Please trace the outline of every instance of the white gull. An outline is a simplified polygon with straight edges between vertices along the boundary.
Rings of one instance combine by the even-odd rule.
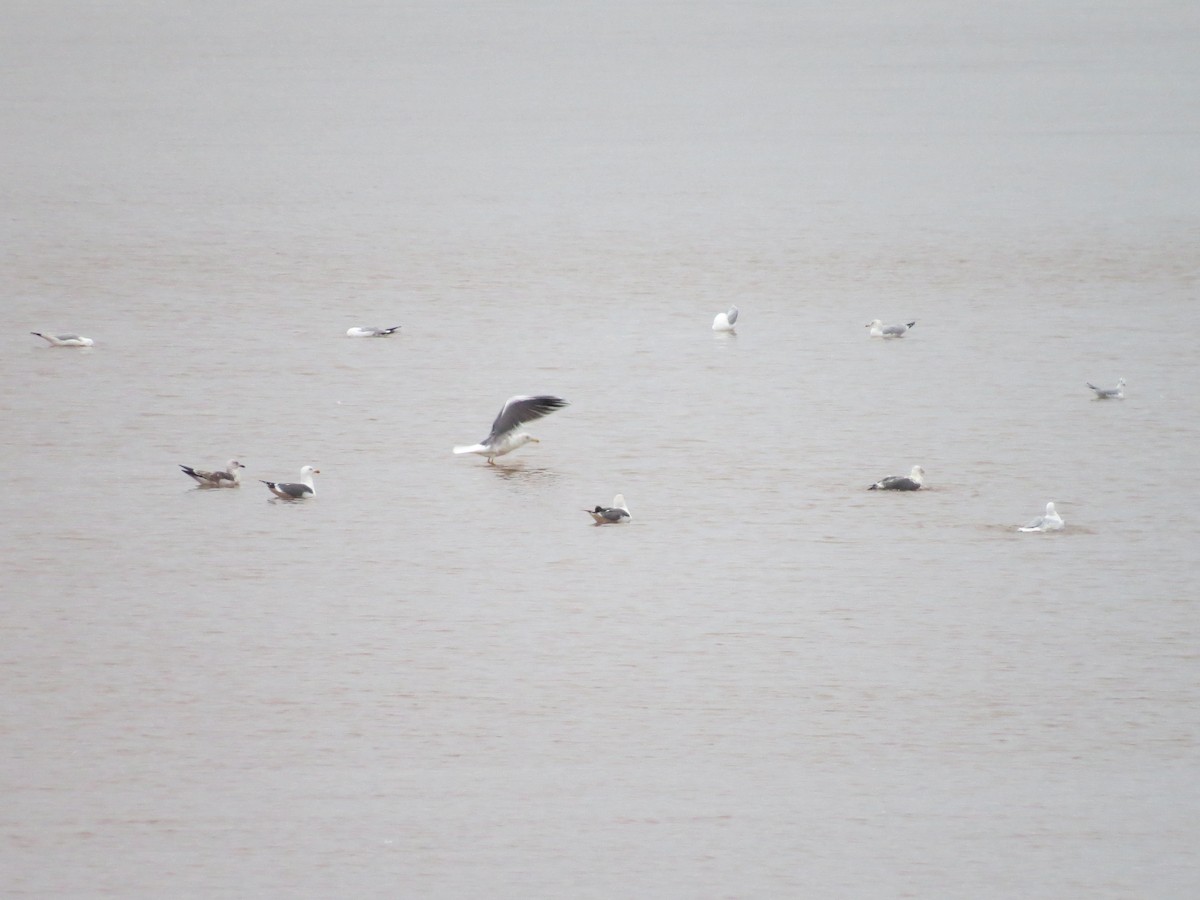
[[[1047,502],[1044,515],[1038,517],[1026,525],[1019,528],[1020,532],[1038,532],[1057,531],[1063,529],[1065,524],[1063,520],[1056,511],[1054,502]]]
[[[64,347],[90,347],[94,345],[94,341],[90,338],[71,333],[52,335],[36,332],[30,332],[32,335],[37,336],[47,341],[51,346]]]
[[[866,326],[870,329],[869,337],[875,337],[892,338],[901,337],[910,329],[915,325],[915,320],[906,324],[901,324],[885,326],[880,319],[875,319]]]
[[[568,405],[567,401],[551,395],[517,395],[508,399],[494,421],[489,435],[479,444],[453,447],[453,453],[458,454],[474,453],[486,457],[489,464],[494,465],[494,458],[508,454],[530,442],[539,442],[538,438],[518,430],[522,424],[545,416]]]
[[[712,326],[712,331],[725,332],[733,332],[739,313],[737,306],[732,306],[727,312],[719,313],[715,316]]]
[[[1126,384],[1125,378],[1119,378],[1115,387],[1107,388],[1098,387],[1090,382],[1086,382],[1087,386],[1096,393],[1098,399],[1124,399],[1123,389]]]

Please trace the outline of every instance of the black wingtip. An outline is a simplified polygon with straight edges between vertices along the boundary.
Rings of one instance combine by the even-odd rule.
[[[868,490],[875,490],[878,488],[878,484],[876,483],[877,484],[873,484],[868,487]]]
[[[914,321],[907,323],[907,327],[910,328],[914,327],[916,323],[915,319]]]
[[[530,398],[533,401],[532,408],[542,415],[547,415],[554,411],[564,408],[569,405],[569,401],[553,395],[536,395]]]

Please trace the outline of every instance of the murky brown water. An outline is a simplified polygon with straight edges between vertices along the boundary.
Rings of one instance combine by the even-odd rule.
[[[2,378],[4,790],[0,829],[6,897],[1192,897],[1200,874],[1194,847],[1198,724],[1195,446],[1200,435],[1199,362],[1193,338],[1198,246],[1196,17],[1177,5],[1084,11],[1067,2],[993,13],[941,6],[633,5],[358,6],[315,2],[298,9],[157,5],[79,10],[32,4],[3,13],[0,99],[6,117]],[[543,439],[494,470],[449,448],[481,438],[507,395],[556,392],[573,405],[529,429]],[[249,466],[240,491],[195,491],[175,466],[215,467],[233,455]],[[277,504],[255,479],[293,479],[305,462],[320,467],[314,503]],[[626,495],[633,524],[595,529],[583,508]],[[897,496],[864,488],[921,463],[929,490]],[[46,349],[26,332],[77,330],[97,340],[93,350]],[[1069,524],[1060,535],[1016,534],[1052,498]],[[919,323],[903,341],[868,340],[871,318]],[[1129,380],[1125,401],[1094,402],[1083,383]],[[732,302],[743,309],[737,335],[713,335],[708,323]],[[391,340],[348,340],[347,326],[400,324]]]

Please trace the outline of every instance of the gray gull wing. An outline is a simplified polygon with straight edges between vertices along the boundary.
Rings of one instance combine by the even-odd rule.
[[[274,493],[281,495],[285,495],[289,498],[294,499],[299,499],[307,495],[314,493],[314,490],[307,485],[294,483],[279,483],[267,481],[262,481]]]
[[[548,415],[568,405],[568,401],[549,395],[518,395],[507,400],[493,423],[490,434],[484,443],[488,443],[501,436],[516,429],[523,424]]]

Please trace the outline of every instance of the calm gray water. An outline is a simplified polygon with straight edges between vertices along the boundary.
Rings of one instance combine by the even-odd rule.
[[[1200,883],[1194,813],[1200,801],[1196,465],[1200,372],[1194,333],[1200,236],[1200,17],[1189,3],[722,3],[9,3],[0,14],[0,105],[5,123],[0,420],[3,617],[0,848],[5,897],[1193,898]],[[508,395],[558,393],[572,405],[529,429],[543,439],[492,467],[449,450],[480,439]],[[234,455],[249,466],[240,491],[195,491],[176,464],[215,468]],[[321,468],[313,503],[277,504],[255,479],[292,479],[305,462]],[[898,496],[864,488],[919,462],[929,490]],[[583,510],[624,492],[631,525],[597,529]],[[42,347],[27,331],[80,331],[97,341],[88,351]],[[1050,499],[1068,522],[1061,534],[1016,533]],[[868,340],[865,322],[918,320],[903,341]],[[1128,378],[1127,400],[1096,402],[1083,384]],[[400,324],[391,340],[346,339],[351,324]],[[743,310],[736,335],[713,334],[711,318],[734,302]]]

